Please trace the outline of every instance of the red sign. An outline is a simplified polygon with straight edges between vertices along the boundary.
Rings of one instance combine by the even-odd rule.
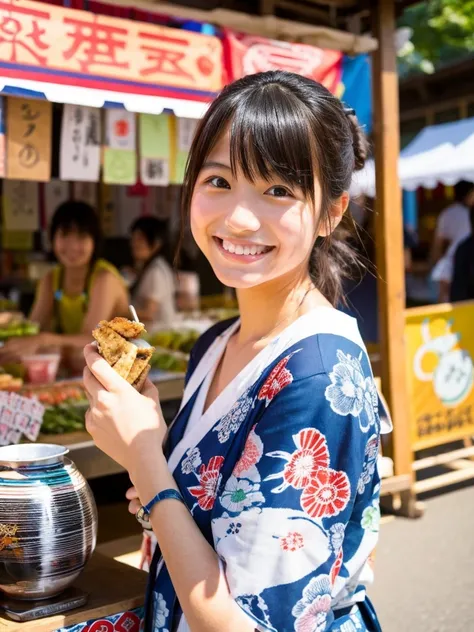
[[[187,31],[100,15],[27,0],[0,0],[0,75],[147,94],[155,94],[158,88],[177,89],[196,92],[202,96],[201,100],[208,100],[222,88],[222,47],[218,38]]]
[[[237,33],[227,29],[224,38],[226,62],[230,82],[249,74],[271,70],[285,70],[297,73],[313,79],[321,83],[332,92],[336,93],[342,74],[342,52],[323,49],[312,46],[281,41],[271,40],[258,36]]]

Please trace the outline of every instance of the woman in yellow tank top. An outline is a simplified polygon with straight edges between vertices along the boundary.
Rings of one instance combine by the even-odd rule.
[[[91,331],[99,321],[128,313],[128,294],[124,283],[115,267],[98,256],[101,239],[101,233],[99,219],[93,208],[83,202],[69,201],[59,207],[53,217],[50,229],[51,241],[58,265],[40,281],[30,319],[40,324],[41,333],[34,337],[11,340],[0,351],[0,363],[35,352],[44,347],[57,347],[81,350],[91,339]]]

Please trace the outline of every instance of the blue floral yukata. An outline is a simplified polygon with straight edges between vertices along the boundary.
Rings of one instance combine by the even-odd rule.
[[[331,308],[319,308],[299,318],[263,349],[203,412],[208,387],[230,336],[239,328],[239,321],[220,323],[202,336],[192,353],[182,405],[169,433],[167,449],[168,463],[188,507],[202,533],[218,554],[221,570],[242,615],[243,628],[250,623],[258,631],[287,632],[377,632],[381,629],[364,589],[373,579],[371,557],[378,538],[380,482],[377,467],[380,433],[390,430],[390,422],[379,400],[368,359],[355,319]],[[190,632],[158,547],[151,563],[145,627],[146,632]]]

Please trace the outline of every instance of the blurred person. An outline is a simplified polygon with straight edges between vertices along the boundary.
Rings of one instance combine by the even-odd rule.
[[[439,284],[438,300],[442,303],[448,301],[450,296],[450,289],[453,273],[453,261],[457,246],[471,234],[471,226],[469,212],[469,206],[471,202],[474,185],[470,182],[460,181],[454,187],[454,197],[455,201],[442,211],[439,215],[431,251],[431,262],[433,266],[431,279]]]
[[[474,300],[474,229],[470,236],[459,244],[454,254],[453,275],[450,291],[450,300],[453,302],[469,300]],[[471,227],[474,228],[474,206],[471,206],[470,213],[470,217]]]
[[[56,211],[50,224],[50,238],[57,265],[41,279],[38,285],[35,300],[29,318],[40,325],[40,333],[36,336],[9,340],[0,351],[0,363],[21,359],[21,355],[30,355],[45,347],[68,348],[79,351],[91,340],[91,332],[100,320],[108,320],[115,316],[125,316],[128,312],[128,297],[125,285],[115,267],[99,257],[102,238],[99,219],[94,209],[86,203],[75,201],[66,201]]]
[[[135,308],[140,319],[149,331],[158,326],[163,325],[168,326],[172,325],[176,315],[175,301],[176,289],[175,275],[168,261],[169,257],[168,222],[151,216],[138,218],[133,224],[130,230],[131,236],[131,248],[134,261],[136,277],[130,287],[131,301]]]

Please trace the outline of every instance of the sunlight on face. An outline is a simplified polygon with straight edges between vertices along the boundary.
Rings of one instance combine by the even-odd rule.
[[[230,168],[230,154],[229,137],[226,133],[219,141],[203,166],[195,185],[191,206],[191,229],[196,242],[211,264],[216,275],[224,285],[237,288],[248,288],[257,286],[287,275],[306,276],[309,258],[318,228],[318,216],[300,190],[292,189],[279,180],[267,181],[260,179],[251,184],[240,172],[234,178]],[[316,179],[315,207],[320,208],[321,192],[319,184]]]

